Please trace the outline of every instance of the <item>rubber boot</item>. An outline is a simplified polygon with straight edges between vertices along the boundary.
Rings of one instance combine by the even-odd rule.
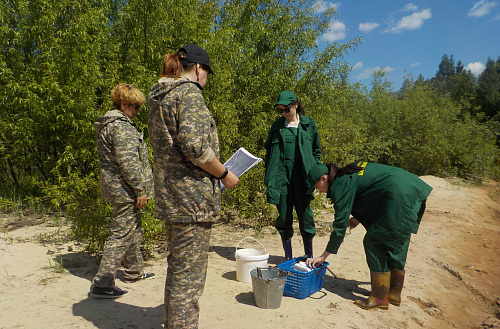
[[[313,258],[313,249],[312,238],[310,239],[303,238],[304,249],[305,255],[307,255],[308,258]]]
[[[287,261],[293,258],[292,255],[292,248],[291,239],[287,239],[289,240],[282,240],[283,248],[285,252],[285,261]]]
[[[368,299],[362,300],[356,300],[355,304],[360,307],[367,310],[376,308],[387,309],[389,304],[388,297],[390,285],[390,280],[391,272],[371,272],[371,286],[372,290],[370,295]]]
[[[401,270],[399,270],[391,269],[390,286],[388,298],[390,304],[397,306],[400,306],[401,302],[401,294],[403,287],[405,275],[405,271]]]

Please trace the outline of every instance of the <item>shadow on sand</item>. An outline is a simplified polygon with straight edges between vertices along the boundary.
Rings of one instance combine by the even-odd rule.
[[[95,299],[90,297],[73,305],[72,311],[74,316],[79,316],[93,323],[96,328],[105,329],[127,328],[134,329],[158,329],[163,328],[163,304],[153,308],[149,307],[140,307],[119,302],[117,300],[103,299]]]

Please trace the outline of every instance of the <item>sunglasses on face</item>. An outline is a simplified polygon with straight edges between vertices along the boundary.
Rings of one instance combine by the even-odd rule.
[[[142,106],[140,105],[132,105],[136,111],[140,109],[139,108]]]
[[[292,108],[290,107],[283,109],[282,109],[278,107],[277,110],[279,113],[284,113],[282,112],[286,113],[289,113]]]

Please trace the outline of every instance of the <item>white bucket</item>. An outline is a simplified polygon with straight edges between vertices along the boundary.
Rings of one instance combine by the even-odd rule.
[[[250,271],[258,267],[267,267],[267,261],[269,257],[269,254],[264,246],[257,240],[251,237],[244,237],[238,244],[236,248],[235,254],[236,264],[236,278],[238,281],[251,283],[252,281]],[[264,250],[250,248],[242,249],[238,249],[241,242],[246,239],[252,239],[258,242],[262,246]]]

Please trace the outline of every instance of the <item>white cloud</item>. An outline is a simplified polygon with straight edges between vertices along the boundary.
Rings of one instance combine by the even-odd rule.
[[[484,64],[480,62],[472,62],[468,64],[467,67],[471,72],[473,75],[478,76],[482,73],[485,69],[486,68]]]
[[[395,26],[386,30],[385,32],[399,33],[405,30],[414,30],[418,29],[423,25],[424,21],[431,18],[432,14],[430,9],[425,9],[419,12],[416,12],[408,16],[404,16]]]
[[[376,66],[378,67],[371,68],[367,68],[365,69],[357,75],[357,79],[360,80],[364,80],[370,78],[372,78],[374,73],[380,71],[381,71],[386,74],[391,72],[394,71],[394,68],[388,67],[382,67]]]
[[[475,3],[468,13],[467,16],[472,16],[477,18],[486,15],[490,13],[491,9],[497,5],[497,2],[492,2],[484,0]]]
[[[357,62],[352,68],[352,70],[358,70],[362,69],[363,65],[363,63],[361,62]]]
[[[421,62],[413,62],[415,63],[411,63],[410,66],[411,67],[416,67],[421,65]]]
[[[377,28],[381,25],[378,23],[360,23],[359,26],[359,31],[364,32],[369,32],[376,28]]]
[[[333,8],[337,9],[341,4],[340,2],[334,3],[321,0],[318,0],[316,3],[315,7],[316,9],[315,13],[318,14],[322,13],[331,8]]]
[[[418,10],[418,6],[413,4],[414,3],[410,3],[405,5],[403,11],[416,11]]]
[[[330,22],[330,30],[321,36],[322,41],[336,41],[344,39],[346,36],[346,27],[344,23],[337,21],[334,21]]]

